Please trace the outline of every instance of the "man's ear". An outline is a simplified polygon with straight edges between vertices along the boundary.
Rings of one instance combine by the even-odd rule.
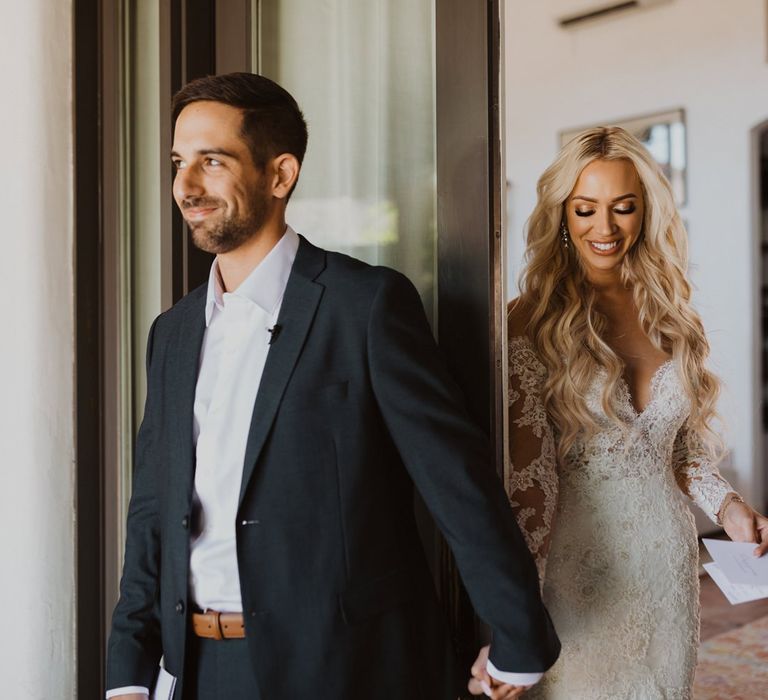
[[[301,167],[297,159],[293,154],[287,153],[280,155],[273,159],[272,164],[273,171],[272,190],[272,196],[276,198],[283,199],[287,198],[291,192],[298,178]]]

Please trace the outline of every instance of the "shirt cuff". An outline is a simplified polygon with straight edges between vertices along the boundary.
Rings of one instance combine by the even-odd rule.
[[[149,691],[146,687],[138,686],[129,686],[108,690],[106,693],[106,700],[123,695],[139,693],[145,693],[149,698]]]
[[[487,671],[493,679],[502,683],[517,686],[527,686],[536,684],[543,677],[543,673],[518,673],[506,672],[498,670],[489,659],[487,662]]]

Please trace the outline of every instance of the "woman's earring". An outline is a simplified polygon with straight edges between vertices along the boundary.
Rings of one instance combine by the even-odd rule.
[[[564,219],[561,222],[560,230],[560,234],[562,241],[563,247],[567,250],[569,247],[569,234],[568,230],[567,225]]]

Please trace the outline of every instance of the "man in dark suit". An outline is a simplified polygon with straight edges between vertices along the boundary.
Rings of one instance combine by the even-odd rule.
[[[137,443],[123,575],[109,643],[107,677],[108,697],[143,697],[155,681],[161,656],[167,673],[177,678],[175,698],[206,700],[376,700],[454,700],[459,692],[452,653],[415,524],[412,499],[414,484],[450,545],[475,608],[494,631],[489,663],[477,671],[497,698],[516,697],[556,660],[560,646],[539,596],[537,573],[490,462],[487,439],[468,417],[434,343],[417,292],[402,274],[315,247],[284,224],[286,205],[297,180],[307,141],[306,124],[292,96],[270,80],[252,74],[230,74],[191,82],[174,97],[174,196],[199,247],[216,254],[209,281],[154,320],[147,346],[148,397]]]

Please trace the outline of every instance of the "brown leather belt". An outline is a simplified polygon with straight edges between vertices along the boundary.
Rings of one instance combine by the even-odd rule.
[[[192,614],[193,632],[200,637],[219,640],[224,639],[240,639],[245,638],[245,633],[243,617],[241,613],[224,613],[209,610],[205,612]]]

